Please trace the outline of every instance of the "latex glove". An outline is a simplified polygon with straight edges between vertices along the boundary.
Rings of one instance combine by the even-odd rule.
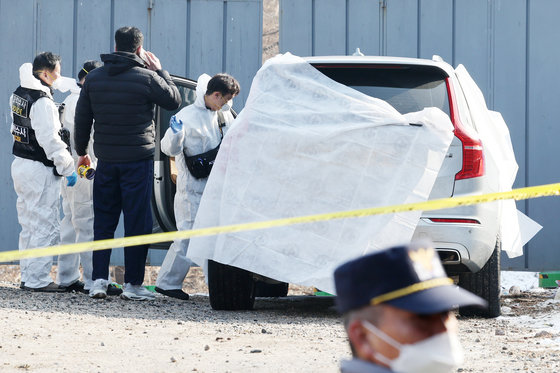
[[[183,130],[183,124],[182,120],[177,120],[176,116],[172,116],[170,120],[170,126],[173,132],[173,133],[177,133]]]
[[[70,176],[66,176],[67,182],[67,186],[72,187],[76,184],[78,176],[76,172],[73,172]]]

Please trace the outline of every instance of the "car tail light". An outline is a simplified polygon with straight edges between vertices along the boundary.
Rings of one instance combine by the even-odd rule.
[[[448,223],[467,224],[480,224],[479,220],[473,219],[453,218],[426,218],[432,222],[437,223]]]
[[[482,142],[468,131],[463,125],[459,117],[456,99],[450,78],[446,78],[447,87],[450,104],[450,109],[451,119],[454,125],[455,131],[455,136],[462,142],[463,154],[462,168],[455,176],[455,180],[465,179],[483,176],[484,174],[484,162]]]

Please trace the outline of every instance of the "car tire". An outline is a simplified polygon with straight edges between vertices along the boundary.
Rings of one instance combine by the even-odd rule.
[[[459,286],[485,299],[488,303],[488,308],[485,309],[477,307],[462,307],[458,310],[460,315],[470,317],[474,316],[486,318],[494,318],[500,316],[501,312],[500,303],[500,295],[501,291],[500,278],[500,263],[501,241],[502,240],[498,239],[493,253],[483,268],[479,272],[473,273],[463,273],[459,275]]]
[[[252,272],[210,260],[208,262],[208,283],[210,303],[211,307],[215,310],[249,310],[253,308],[255,297],[255,283]]]
[[[255,297],[286,297],[288,293],[289,284],[284,282],[276,283],[269,283],[262,281],[257,281],[255,285]]]

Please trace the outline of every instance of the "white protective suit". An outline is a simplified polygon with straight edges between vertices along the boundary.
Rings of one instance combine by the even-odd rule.
[[[177,230],[187,230],[192,228],[206,183],[208,178],[200,179],[194,178],[187,169],[183,153],[184,148],[189,156],[206,152],[218,146],[222,137],[218,125],[218,112],[207,109],[204,101],[207,85],[211,77],[205,73],[198,78],[196,92],[196,99],[193,104],[184,108],[176,114],[176,119],[183,121],[183,130],[175,133],[169,127],[161,141],[161,150],[169,156],[174,156],[178,173],[174,208]],[[163,262],[157,279],[156,286],[164,290],[182,289],[182,284],[192,263],[186,256],[189,240],[175,240],[170,247]],[[226,124],[222,129],[224,135],[234,118],[229,111],[223,111]]]
[[[61,194],[63,199],[62,204],[64,216],[60,225],[60,236],[61,244],[68,244],[93,241],[93,181],[85,178],[79,177],[74,187],[67,187],[66,182],[62,184]],[[83,279],[86,290],[90,289],[92,284],[92,251],[73,254],[60,255],[58,260],[57,283],[63,286],[67,286],[79,280],[80,276],[79,267],[81,262],[83,270]],[[75,109],[81,89],[72,78],[72,84],[69,88],[71,94],[62,102],[65,106],[62,120],[63,126],[70,131],[72,154],[74,161],[74,167],[77,167],[78,157],[74,150],[74,141],[73,137]],[[92,160],[91,168],[95,168],[96,159],[90,142],[88,152]]]
[[[19,238],[19,250],[23,250],[59,244],[59,233],[60,213],[59,208],[61,183],[66,179],[53,175],[53,169],[38,161],[21,158],[16,156],[11,166],[11,173],[17,197],[17,204],[18,220],[21,226],[21,230]],[[32,75],[32,63],[25,63],[19,69],[21,87],[44,91],[51,98],[45,97],[38,99],[31,107],[29,117],[39,145],[43,148],[48,159],[52,160],[59,175],[70,176],[74,170],[74,162],[67,150],[66,145],[59,136],[60,123],[58,110],[52,98],[50,90]],[[20,260],[21,280],[28,288],[43,288],[52,282],[50,275],[52,263],[52,257],[41,257]],[[9,103],[11,108],[12,96]]]

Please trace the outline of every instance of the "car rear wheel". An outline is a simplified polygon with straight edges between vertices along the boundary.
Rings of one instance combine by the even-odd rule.
[[[500,261],[501,241],[498,237],[494,251],[486,264],[479,272],[473,273],[463,273],[459,275],[459,286],[485,299],[488,303],[488,308],[486,309],[475,307],[462,307],[458,310],[461,316],[475,316],[487,318],[492,318],[500,316],[501,312],[500,307],[500,294],[501,290],[500,281]]]
[[[210,304],[213,309],[218,310],[249,310],[253,308],[255,297],[255,283],[252,272],[210,260],[208,262],[208,281]]]

